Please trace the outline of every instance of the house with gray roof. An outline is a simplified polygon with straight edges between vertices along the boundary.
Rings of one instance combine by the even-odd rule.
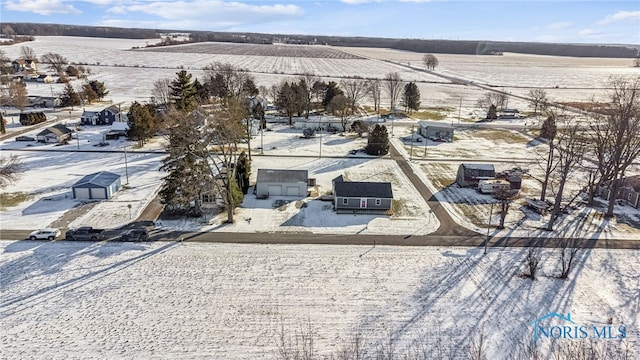
[[[459,166],[457,174],[456,181],[460,187],[477,187],[481,179],[482,180],[487,180],[496,178],[496,173],[493,164],[484,164],[468,163],[464,163]]]
[[[444,140],[448,142],[452,142],[454,134],[454,128],[451,124],[443,122],[429,121],[419,121],[418,124],[419,126],[418,133],[424,137],[431,140]]]
[[[274,169],[258,169],[255,193],[258,198],[266,198],[270,196],[287,196],[306,197],[308,194],[308,170]]]
[[[36,135],[37,142],[52,143],[64,143],[70,139],[73,131],[61,124],[57,124],[46,128]]]
[[[112,172],[104,171],[90,174],[85,176],[75,183],[72,187],[73,198],[78,199],[86,199],[90,200],[99,199],[108,199],[120,189],[121,185],[121,176]]]
[[[387,182],[358,182],[346,181],[340,176],[332,180],[334,200],[334,208],[337,213],[344,213],[387,214],[391,211],[393,199],[393,193],[391,183]]]

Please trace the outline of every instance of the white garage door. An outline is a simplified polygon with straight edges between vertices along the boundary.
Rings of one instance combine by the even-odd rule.
[[[87,188],[75,188],[75,198],[80,199],[89,199],[90,197],[89,189]]]
[[[299,189],[298,187],[288,186],[287,189],[287,195],[290,196],[299,196]]]
[[[268,188],[268,192],[269,196],[277,196],[282,195],[282,186],[280,185],[269,185]]]
[[[91,188],[91,198],[94,199],[106,199],[105,190],[104,188]]]

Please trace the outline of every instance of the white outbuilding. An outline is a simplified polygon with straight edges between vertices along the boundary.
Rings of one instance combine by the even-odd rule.
[[[308,192],[308,170],[270,169],[258,169],[256,187],[256,196],[259,198],[266,198],[270,196],[287,196],[306,197]]]
[[[78,199],[86,199],[90,200],[99,199],[108,199],[121,188],[121,176],[117,174],[106,171],[102,171],[92,174],[86,175],[72,186],[73,198]]]

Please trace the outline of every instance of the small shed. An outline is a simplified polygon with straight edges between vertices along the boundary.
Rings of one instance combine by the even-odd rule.
[[[391,183],[387,182],[358,182],[344,181],[343,177],[340,176],[332,180],[334,199],[334,208],[337,213],[355,213],[378,214],[388,214],[392,207],[393,197],[393,193]]]
[[[65,126],[61,124],[57,124],[46,128],[36,135],[37,142],[52,143],[63,143],[67,141],[71,138],[73,131],[69,129]]]
[[[102,171],[92,174],[86,175],[72,186],[73,198],[78,199],[108,199],[121,188],[121,176],[107,171]]]
[[[419,134],[428,139],[435,140],[445,140],[449,142],[453,142],[454,128],[451,124],[442,122],[430,121],[418,121],[419,126],[418,133]]]
[[[496,177],[496,173],[493,164],[482,164],[468,163],[464,163],[459,166],[457,174],[456,181],[460,187],[477,187],[480,180],[492,179]]]
[[[256,185],[256,196],[259,198],[266,198],[270,196],[287,196],[306,197],[308,192],[308,170],[270,169],[258,169]]]

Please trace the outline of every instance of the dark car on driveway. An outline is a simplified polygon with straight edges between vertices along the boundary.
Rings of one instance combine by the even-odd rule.
[[[120,236],[120,240],[123,241],[146,241],[150,238],[149,237],[147,230],[143,229],[132,229],[127,231]]]

